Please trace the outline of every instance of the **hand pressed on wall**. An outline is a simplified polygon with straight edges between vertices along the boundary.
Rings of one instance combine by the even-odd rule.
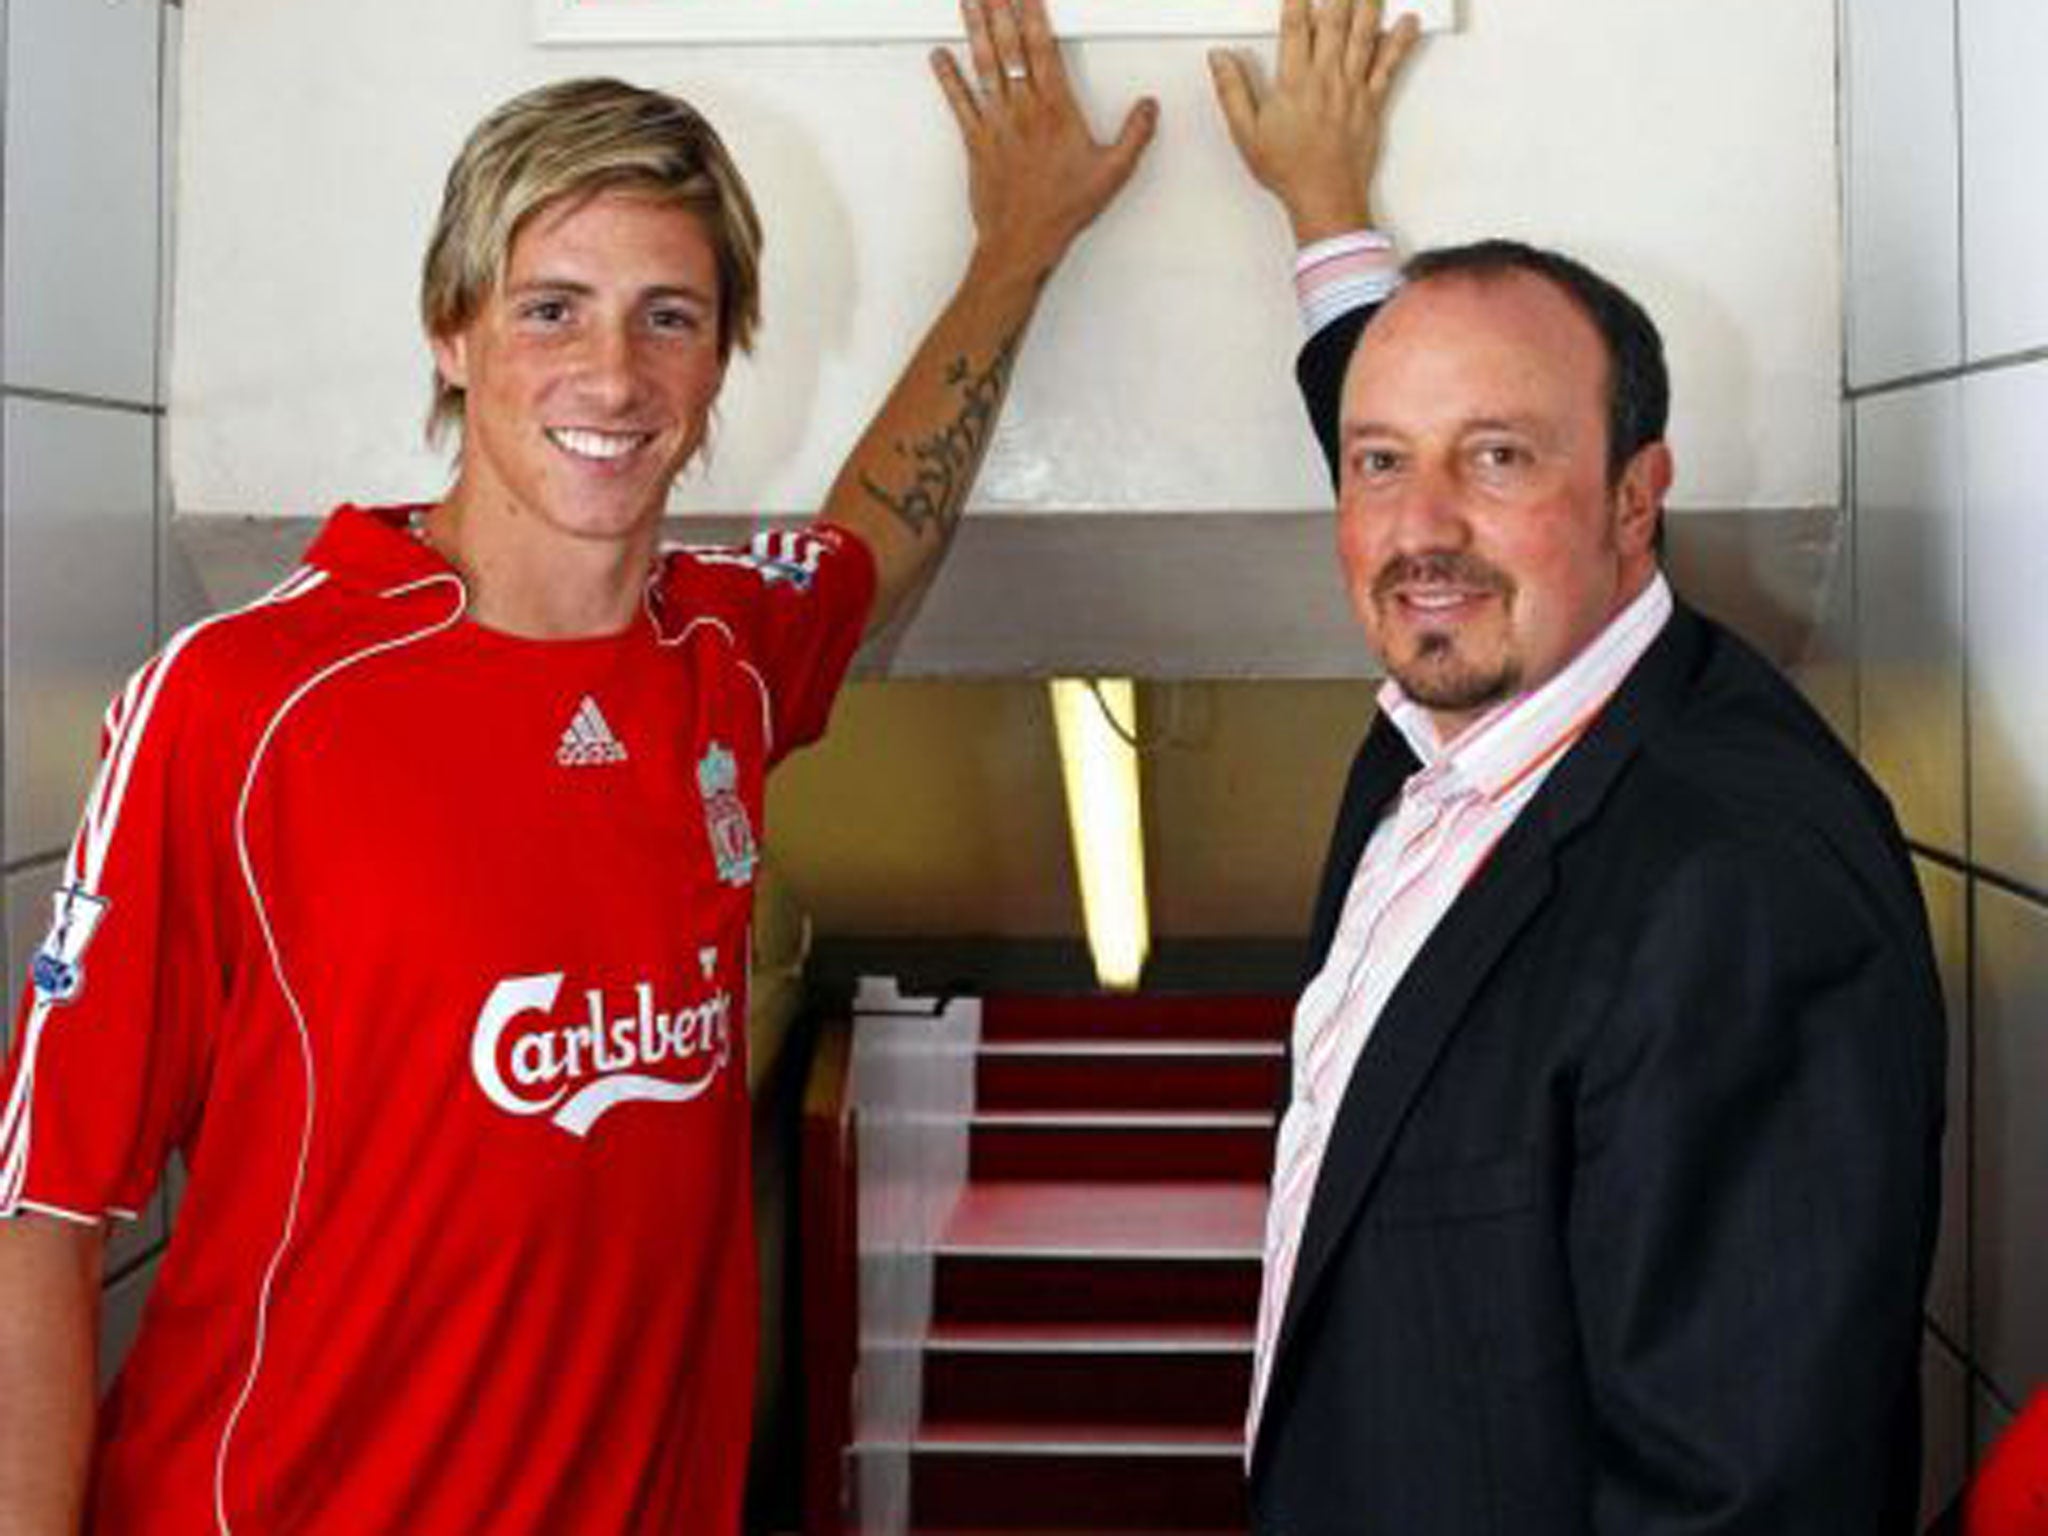
[[[1275,72],[1272,86],[1261,92],[1244,57],[1220,48],[1209,55],[1214,88],[1234,142],[1253,177],[1283,202],[1300,243],[1368,228],[1373,223],[1369,197],[1382,145],[1387,102],[1420,33],[1412,14],[1383,33],[1383,0],[1329,0],[1312,10],[1311,0],[1283,0]]]
[[[977,260],[1021,267],[1040,279],[1052,270],[1073,241],[1124,187],[1155,131],[1159,109],[1149,96],[1131,106],[1114,141],[1097,141],[1075,97],[1042,0],[962,0],[974,83],[948,48],[933,50],[932,64],[960,130],[968,161],[970,206],[978,234]]]

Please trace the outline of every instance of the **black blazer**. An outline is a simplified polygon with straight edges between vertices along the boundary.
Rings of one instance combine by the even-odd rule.
[[[1917,1509],[1919,1318],[1936,1225],[1944,1052],[1942,1010],[1917,882],[1886,801],[1800,697],[1745,644],[1683,606],[1456,901],[1389,1000],[1343,1098],[1308,1216],[1251,1470],[1256,1529],[1264,1536],[1585,1536],[1589,1533],[1907,1536]],[[1316,905],[1310,972],[1320,965],[1365,840],[1415,762],[1398,732],[1376,721],[1351,771]],[[1327,454],[1333,447],[1338,385],[1362,316],[1304,352],[1301,383]]]

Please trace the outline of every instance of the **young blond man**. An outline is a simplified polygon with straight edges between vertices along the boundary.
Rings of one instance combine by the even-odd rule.
[[[715,131],[681,100],[608,81],[565,82],[511,101],[477,129],[452,170],[421,286],[440,426],[461,429],[456,482],[431,506],[339,509],[286,583],[251,607],[187,629],[137,675],[109,712],[105,763],[67,867],[0,1099],[0,1533],[731,1532],[740,1520],[755,1337],[743,1034],[748,929],[765,771],[818,732],[861,633],[884,622],[944,547],[994,427],[1023,331],[1052,269],[1128,178],[1154,127],[1145,102],[1106,146],[1088,133],[1038,0],[967,0],[971,65],[933,60],[967,149],[976,241],[965,275],[837,480],[816,525],[729,551],[662,550],[659,529],[674,478],[700,451],[729,360],[758,324],[759,219]],[[94,1346],[104,1225],[142,1207],[174,1151],[190,1178],[134,1353],[96,1411]]]

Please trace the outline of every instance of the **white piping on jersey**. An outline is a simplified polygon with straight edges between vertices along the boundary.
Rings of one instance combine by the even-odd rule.
[[[442,583],[454,586],[458,598],[450,613],[424,627],[370,645],[334,660],[299,685],[272,713],[252,753],[236,808],[235,837],[237,858],[278,987],[287,1004],[297,1034],[305,1085],[305,1109],[298,1153],[282,1233],[265,1269],[258,1293],[251,1360],[241,1389],[223,1427],[215,1458],[214,1499],[218,1536],[233,1536],[226,1500],[227,1465],[233,1438],[258,1382],[266,1346],[272,1295],[278,1273],[294,1238],[314,1132],[317,1079],[304,1012],[290,983],[250,855],[247,837],[247,815],[257,778],[274,737],[288,715],[316,689],[355,665],[441,634],[460,622],[468,611],[468,591],[452,570],[381,591],[379,597],[396,598]]]
[[[818,572],[826,541],[806,530],[771,530],[757,534],[742,548],[680,544],[665,545],[664,550],[707,564],[736,566],[754,570],[766,582],[794,568],[811,577]]]
[[[327,580],[325,572],[303,567],[244,608],[207,617],[181,629],[159,653],[131,674],[121,693],[110,703],[104,720],[108,743],[65,864],[66,884],[89,895],[98,896],[107,857],[114,840],[133,767],[167,674],[188,644],[202,631],[264,608],[288,602],[313,590]],[[32,1139],[34,1087],[41,1043],[55,1000],[38,995],[24,1029],[20,1066],[4,1112],[0,1112],[0,1218],[22,1208]]]
[[[35,1213],[78,1225],[97,1228],[103,1225],[104,1218],[66,1208],[24,1199],[17,1202],[16,1210]],[[118,1214],[109,1210],[108,1215]]]
[[[764,761],[773,755],[774,731],[770,689],[759,670],[739,655],[737,642],[729,627],[722,620],[701,616],[690,621],[673,637],[662,635],[657,624],[657,642],[664,647],[680,646],[699,626],[717,630],[723,636],[735,665],[747,674],[755,684],[761,700],[764,749]]]

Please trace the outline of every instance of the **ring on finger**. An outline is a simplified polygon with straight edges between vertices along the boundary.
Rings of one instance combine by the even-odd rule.
[[[1008,82],[1014,83],[1023,81],[1029,78],[1028,66],[1020,61],[1006,61],[1002,67],[1003,78]]]

